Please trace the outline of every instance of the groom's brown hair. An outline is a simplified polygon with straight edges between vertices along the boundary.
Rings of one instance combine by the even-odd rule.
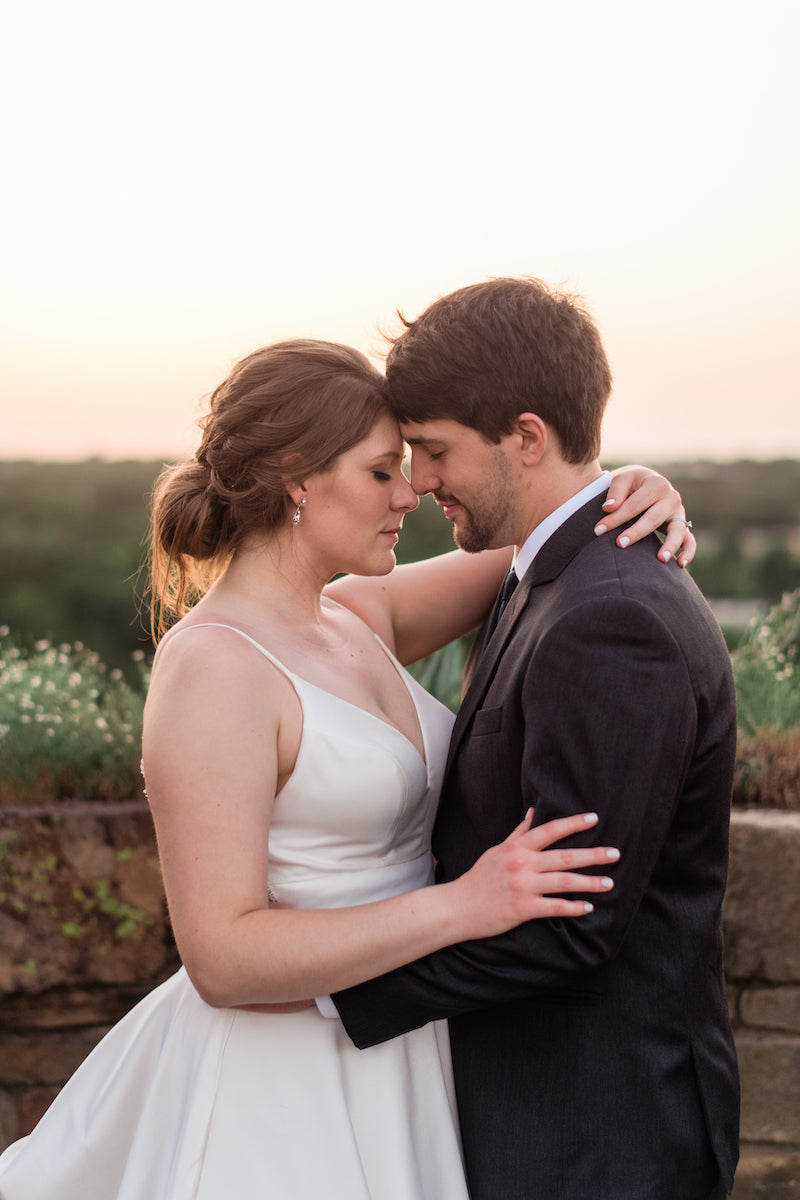
[[[385,364],[390,404],[399,421],[423,421],[446,417],[473,428],[494,444],[511,431],[517,415],[534,411],[556,431],[564,459],[575,464],[590,461],[599,455],[601,422],[611,388],[611,373],[597,328],[579,298],[551,288],[537,278],[497,278],[460,289],[435,301],[413,322],[402,319],[406,329],[393,341]]]

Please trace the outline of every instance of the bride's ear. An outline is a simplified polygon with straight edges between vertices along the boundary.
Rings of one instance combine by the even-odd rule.
[[[306,488],[304,479],[299,477],[292,469],[293,465],[299,466],[298,456],[290,455],[281,462],[281,470],[283,481],[287,494],[293,505],[298,505],[302,502],[305,503]]]
[[[306,503],[306,489],[303,483],[287,483],[286,486],[287,495],[292,504],[296,506]]]

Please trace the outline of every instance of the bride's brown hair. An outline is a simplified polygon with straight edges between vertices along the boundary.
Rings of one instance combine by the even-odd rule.
[[[286,484],[330,468],[338,457],[365,438],[386,410],[383,376],[362,353],[340,344],[304,339],[283,341],[258,350],[241,360],[212,394],[208,413],[198,422],[204,433],[195,458],[165,469],[156,481],[152,505],[150,626],[156,641],[176,617],[182,616],[207,589],[248,535],[255,531],[271,532],[290,519],[293,507]]]

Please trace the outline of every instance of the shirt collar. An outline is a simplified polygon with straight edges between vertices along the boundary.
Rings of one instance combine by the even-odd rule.
[[[552,534],[571,516],[581,508],[590,500],[600,495],[608,489],[611,479],[610,472],[604,471],[600,476],[578,492],[546,517],[531,533],[523,544],[515,553],[513,565],[517,577],[521,580],[539,551]]]

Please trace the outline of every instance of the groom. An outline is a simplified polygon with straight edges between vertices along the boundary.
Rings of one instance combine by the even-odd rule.
[[[622,850],[613,891],[580,920],[537,920],[496,938],[454,946],[333,997],[355,1044],[366,1047],[438,1018],[448,1018],[468,1177],[473,1200],[720,1200],[731,1188],[737,1153],[738,1083],[721,963],[720,912],[726,877],[729,813],[735,741],[734,693],[727,650],[708,607],[686,572],[659,564],[651,538],[621,550],[609,535],[594,536],[608,482],[598,462],[601,422],[612,381],[598,332],[577,301],[530,279],[500,279],[462,289],[434,303],[395,341],[386,364],[392,402],[412,451],[411,481],[419,493],[432,492],[453,525],[456,542],[470,552],[514,543],[517,586],[502,613],[497,605],[455,727],[433,844],[441,882],[462,874],[535,805],[535,822],[596,808],[601,840]]]

